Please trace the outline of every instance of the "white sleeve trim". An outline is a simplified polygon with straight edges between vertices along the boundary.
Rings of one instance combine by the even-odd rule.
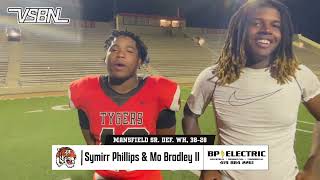
[[[179,111],[180,107],[179,101],[180,97],[180,88],[178,84],[172,101],[170,108],[172,111]]]
[[[320,89],[319,89],[314,93],[312,94],[307,97],[305,97],[303,98],[304,102],[306,102],[315,97],[318,95],[320,95]]]
[[[195,110],[195,109],[192,105],[191,107],[188,101],[187,102],[188,106],[191,112],[195,114],[200,116],[201,114],[202,116],[202,111],[198,110],[200,111]]]
[[[68,91],[69,103],[69,107],[73,109],[77,109],[76,108],[73,102],[72,101],[71,96],[71,92],[69,88]]]

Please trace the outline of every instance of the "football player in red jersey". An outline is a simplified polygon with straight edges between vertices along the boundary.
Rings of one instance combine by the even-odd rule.
[[[144,63],[148,63],[148,55],[147,48],[140,38],[131,32],[121,31],[114,31],[110,37],[105,41],[106,56],[105,61],[107,65],[108,75],[88,76],[72,82],[69,89],[70,106],[78,109],[79,120],[82,132],[87,144],[92,145],[104,144],[105,140],[105,136],[113,134],[118,135],[175,135],[175,111],[179,111],[180,90],[178,84],[164,77],[156,76],[138,77],[137,72],[138,68]],[[118,171],[101,170],[97,170],[94,175],[95,180],[117,179],[148,180],[158,180],[162,179],[160,171],[126,171],[122,170]]]

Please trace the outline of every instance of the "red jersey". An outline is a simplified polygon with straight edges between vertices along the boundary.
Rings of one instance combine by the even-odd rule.
[[[150,76],[145,79],[143,86],[122,105],[116,104],[103,88],[101,84],[103,81],[101,80],[102,76],[88,76],[72,82],[69,90],[70,102],[75,108],[80,109],[85,112],[89,120],[91,134],[94,136],[97,145],[104,143],[104,137],[111,134],[120,135],[141,135],[156,134],[156,126],[159,113],[164,109],[169,109],[175,111],[179,111],[179,104],[180,90],[178,85],[174,82],[165,78],[157,76]],[[113,171],[96,171],[103,176],[116,175],[118,178],[121,173]],[[143,171],[130,171],[129,174],[138,173],[143,173]]]

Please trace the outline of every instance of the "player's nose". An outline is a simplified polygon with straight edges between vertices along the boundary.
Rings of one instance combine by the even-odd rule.
[[[122,58],[125,57],[125,52],[124,51],[120,49],[121,50],[118,50],[116,55],[117,55],[118,58]]]
[[[260,29],[259,33],[262,34],[269,34],[267,35],[272,34],[272,29],[271,25],[267,24],[268,23],[263,23]]]

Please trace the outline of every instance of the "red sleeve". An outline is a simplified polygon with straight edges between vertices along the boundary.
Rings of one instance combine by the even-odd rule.
[[[169,109],[173,111],[179,111],[180,105],[180,89],[177,83],[171,80],[167,79],[163,77],[159,77],[158,80],[159,97],[160,105],[166,109]]]
[[[91,85],[97,78],[98,77],[94,77],[88,76],[72,82],[70,84],[68,92],[69,96],[69,104],[71,108],[81,109],[84,103],[90,87],[92,87]]]
[[[81,103],[81,93],[82,95],[81,90],[84,89],[80,86],[83,86],[84,82],[83,83],[83,79],[78,79],[80,80],[76,80],[72,82],[71,83],[69,87],[69,92],[68,90],[69,98],[69,104],[71,108],[81,109],[79,108],[81,107],[79,107]]]

